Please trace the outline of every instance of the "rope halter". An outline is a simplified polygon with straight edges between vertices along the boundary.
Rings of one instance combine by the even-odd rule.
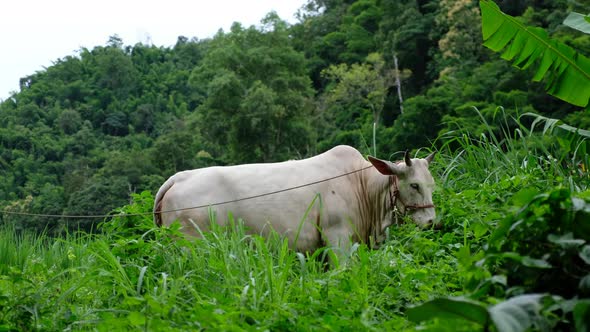
[[[421,209],[435,208],[435,204],[407,204],[402,200],[399,188],[398,179],[397,175],[393,175],[389,177],[389,182],[390,184],[389,189],[390,204],[391,204],[395,221],[394,223],[398,225],[403,222],[403,217],[410,211]],[[400,212],[396,205],[398,201],[403,207],[403,212]]]

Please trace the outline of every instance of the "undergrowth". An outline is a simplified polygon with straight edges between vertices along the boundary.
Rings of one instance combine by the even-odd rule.
[[[8,266],[0,280],[0,326],[6,330],[201,330],[241,330],[260,329],[283,330],[363,330],[406,329],[414,326],[404,318],[404,310],[409,305],[458,291],[460,287],[456,274],[456,261],[452,254],[456,247],[454,237],[430,231],[421,232],[409,225],[395,229],[396,236],[383,250],[371,251],[364,245],[353,246],[352,258],[346,266],[327,270],[319,257],[306,257],[287,248],[287,241],[277,236],[266,239],[259,236],[246,234],[241,223],[226,229],[216,227],[201,240],[185,242],[176,228],[153,229],[149,219],[141,218],[133,231],[126,227],[125,218],[117,218],[105,224],[109,231],[95,236],[78,235],[54,242],[43,236],[24,236],[7,250],[14,252],[26,251],[25,263],[11,262],[9,257],[3,257],[2,266]],[[135,197],[137,204],[146,203],[152,198],[148,192]],[[10,237],[11,229],[1,229],[0,234]],[[136,204],[122,209],[136,209]]]
[[[134,215],[152,210],[153,197],[149,192],[133,195],[133,203],[116,211],[117,217],[105,221],[96,234],[70,234],[62,238],[17,231],[9,226],[0,227],[0,330],[13,331],[76,330],[217,331],[268,330],[310,331],[421,330],[471,331],[475,330],[582,329],[586,327],[580,317],[589,317],[590,254],[588,232],[590,200],[587,154],[579,153],[586,142],[573,136],[560,136],[549,131],[538,133],[516,121],[507,126],[500,138],[492,132],[474,137],[459,130],[444,138],[432,172],[439,183],[434,198],[442,231],[420,230],[410,224],[390,227],[387,242],[378,250],[370,250],[364,245],[353,245],[347,263],[327,269],[322,259],[325,249],[306,255],[289,250],[286,240],[277,235],[266,238],[249,234],[238,219],[225,229],[214,225],[203,239],[189,241],[183,238],[176,224],[169,228],[155,228],[150,217]],[[521,314],[520,324],[504,326],[499,323],[515,312]]]

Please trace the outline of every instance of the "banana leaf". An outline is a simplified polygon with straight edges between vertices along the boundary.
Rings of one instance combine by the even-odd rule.
[[[482,16],[482,29],[484,45],[495,52],[500,52],[503,59],[513,62],[513,65],[521,69],[536,68],[533,81],[545,80],[546,84],[545,91],[552,95],[576,106],[588,107],[590,98],[590,60],[570,47],[549,37],[546,31],[540,28],[525,26],[518,19],[504,13],[500,9],[492,0],[481,0],[480,5]]]

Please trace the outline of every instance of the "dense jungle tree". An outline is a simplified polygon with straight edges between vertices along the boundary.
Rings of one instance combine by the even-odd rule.
[[[208,51],[201,64],[194,69],[190,79],[191,85],[203,95],[204,102],[200,105],[195,114],[193,124],[202,134],[205,141],[209,142],[208,149],[213,156],[234,163],[281,160],[294,156],[303,156],[309,154],[312,137],[310,127],[310,100],[312,93],[310,81],[306,73],[304,56],[291,46],[287,24],[271,12],[262,22],[264,27],[260,30],[253,27],[245,28],[238,24],[234,24],[229,33],[219,33],[212,39]]]

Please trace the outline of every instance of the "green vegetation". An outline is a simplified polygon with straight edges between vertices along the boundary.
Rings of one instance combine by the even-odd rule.
[[[390,227],[388,242],[378,250],[371,251],[364,245],[353,245],[348,262],[327,271],[322,263],[323,249],[308,256],[288,250],[286,241],[277,236],[268,239],[246,234],[238,221],[228,230],[216,227],[201,240],[190,242],[181,240],[177,228],[154,228],[151,217],[134,215],[151,209],[153,197],[149,191],[133,195],[133,203],[117,210],[117,214],[134,216],[116,217],[101,224],[99,234],[71,234],[58,240],[5,226],[1,231],[0,326],[7,330],[197,330],[202,329],[225,330],[273,329],[290,330],[408,330],[417,329],[457,331],[457,325],[467,332],[493,324],[500,331],[522,331],[530,327],[549,330],[576,326],[583,332],[589,307],[590,249],[590,175],[580,165],[571,163],[572,151],[562,152],[561,143],[583,144],[579,136],[568,136],[559,132],[536,134],[521,126],[518,137],[499,139],[491,134],[474,137],[462,132],[443,146],[434,170],[440,182],[436,195],[439,215],[444,224],[443,231],[422,231],[410,224]],[[458,309],[462,316],[452,316]]]
[[[0,103],[0,207],[1,211],[78,215],[102,215],[129,202],[130,194],[148,190],[153,193],[166,178],[180,170],[215,165],[276,161],[310,156],[344,143],[386,158],[398,151],[429,146],[440,136],[461,126],[475,136],[483,131],[475,105],[491,126],[498,127],[493,118],[498,105],[514,116],[528,112],[562,120],[575,128],[590,129],[590,114],[546,94],[541,83],[532,82],[534,65],[521,72],[484,47],[478,2],[469,0],[419,1],[327,1],[311,0],[300,13],[300,23],[289,25],[270,12],[257,27],[244,27],[238,23],[209,39],[191,39],[181,36],[172,48],[140,44],[127,46],[115,35],[105,44],[56,60],[53,66],[21,79],[21,90]],[[570,12],[584,10],[565,0],[542,2],[523,0],[503,5],[504,10],[515,17],[500,27],[511,30],[515,24],[544,27],[552,39],[585,54],[590,54],[590,36],[561,24]],[[99,219],[50,219],[2,213],[0,220],[18,230],[31,229],[51,235],[93,229]],[[505,17],[495,12],[491,19],[484,15],[484,29],[489,21]],[[571,92],[570,83],[561,86]],[[576,87],[574,96],[583,96]]]
[[[590,38],[580,17],[574,14],[575,31],[561,24],[570,11],[582,11],[569,1],[510,1],[500,6],[506,17],[489,1],[482,1],[483,23],[478,2],[467,0],[417,1],[312,1],[300,12],[301,22],[290,27],[271,12],[258,27],[234,26],[206,41],[180,37],[172,49],[147,45],[126,46],[115,36],[105,45],[57,60],[54,65],[21,80],[21,89],[0,105],[0,331],[66,330],[303,330],[409,330],[464,331],[588,330],[590,310],[590,113],[546,94],[543,86],[530,80],[546,78],[549,93],[586,107],[587,92],[576,94],[571,78],[586,74],[585,65],[573,66],[569,58],[587,60],[568,51],[546,60],[538,52],[548,45],[590,55]],[[324,267],[325,248],[307,256],[289,250],[279,234],[267,239],[247,234],[239,220],[226,230],[215,226],[201,241],[184,241],[176,227],[155,229],[150,215],[155,191],[166,177],[180,170],[205,166],[302,158],[323,151],[337,144],[350,144],[367,153],[375,150],[385,158],[402,149],[432,146],[439,151],[432,170],[438,184],[434,199],[443,229],[420,231],[410,224],[390,227],[387,241],[378,251],[354,244],[347,260],[331,270]],[[17,213],[88,215],[113,214],[107,219],[28,216]],[[508,51],[499,56],[483,48],[482,23],[488,46],[497,51],[508,45]],[[544,28],[540,44],[522,46],[541,31],[530,26]],[[507,34],[493,37],[490,22]],[[512,67],[502,57],[513,60],[523,71]]]
[[[549,39],[545,30],[537,27],[527,27],[523,25],[516,19],[504,14],[494,1],[481,1],[483,37],[485,41],[484,45],[496,52],[506,48],[501,57],[507,60],[514,60],[514,65],[522,70],[536,63],[540,63],[533,79],[539,81],[548,75],[546,90],[553,95],[572,104],[584,107],[588,105],[590,94],[590,60],[566,45]]]

